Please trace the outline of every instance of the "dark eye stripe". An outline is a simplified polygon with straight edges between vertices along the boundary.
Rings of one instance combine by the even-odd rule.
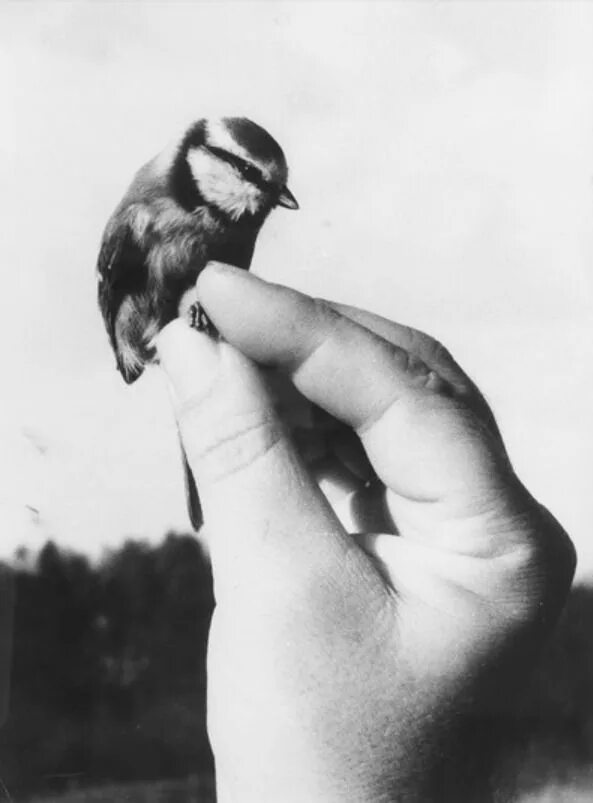
[[[234,154],[217,147],[204,144],[203,148],[218,158],[230,164],[238,170],[243,176],[248,181],[264,191],[272,191],[274,187],[273,183],[266,180],[259,169]]]

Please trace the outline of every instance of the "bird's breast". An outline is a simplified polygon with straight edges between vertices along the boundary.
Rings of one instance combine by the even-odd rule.
[[[153,218],[153,225],[144,233],[145,245],[148,255],[150,281],[161,290],[167,292],[167,288],[174,288],[180,283],[184,284],[195,283],[198,275],[209,259],[209,253],[223,235],[220,224],[203,209],[191,214],[181,210],[172,203],[163,202]]]

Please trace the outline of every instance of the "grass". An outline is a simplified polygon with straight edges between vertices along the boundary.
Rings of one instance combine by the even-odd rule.
[[[590,803],[593,799],[593,787],[584,788],[579,785],[567,785],[563,786],[551,785],[546,788],[535,792],[528,793],[520,797],[517,803]]]
[[[215,803],[214,779],[208,776],[200,778],[195,776],[184,781],[176,780],[146,782],[122,785],[108,785],[86,789],[73,790],[61,794],[37,796],[29,799],[28,803]],[[562,779],[550,780],[539,789],[535,783],[533,788],[518,794],[512,803],[591,803],[593,799],[593,769],[576,774],[566,773]],[[444,799],[442,803],[453,803]]]
[[[170,781],[148,782],[124,785],[111,785],[87,789],[73,790],[60,795],[36,797],[30,799],[29,803],[215,803],[214,782],[209,778],[195,778],[185,781]]]

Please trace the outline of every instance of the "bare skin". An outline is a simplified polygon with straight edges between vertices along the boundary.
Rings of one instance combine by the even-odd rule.
[[[564,603],[574,571],[574,550],[564,530],[528,492],[513,471],[491,411],[474,384],[441,345],[427,335],[357,309],[321,302],[227,266],[210,265],[198,280],[198,297],[222,338],[216,341],[176,320],[161,333],[158,344],[161,363],[172,384],[175,409],[188,458],[200,489],[212,559],[216,601],[209,646],[208,701],[209,732],[215,755],[219,803],[301,803],[484,801],[491,799],[486,768],[489,762],[479,736],[519,692]],[[278,421],[260,372],[263,366],[276,366],[309,399],[356,431],[384,489],[374,503],[383,506],[384,532],[346,533]]]

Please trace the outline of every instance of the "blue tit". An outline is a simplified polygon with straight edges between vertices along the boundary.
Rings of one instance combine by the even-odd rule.
[[[209,324],[192,295],[198,275],[209,261],[221,261],[249,270],[258,233],[271,210],[277,206],[298,210],[298,204],[287,186],[288,168],[282,148],[267,131],[247,118],[200,119],[190,126],[176,143],[140,168],[104,230],[97,266],[99,304],[120,373],[128,384],[134,382],[143,372],[145,365],[156,360],[154,338],[165,325],[187,310],[197,329]],[[202,514],[195,483],[184,454],[188,509],[192,524],[196,529],[202,524]]]

